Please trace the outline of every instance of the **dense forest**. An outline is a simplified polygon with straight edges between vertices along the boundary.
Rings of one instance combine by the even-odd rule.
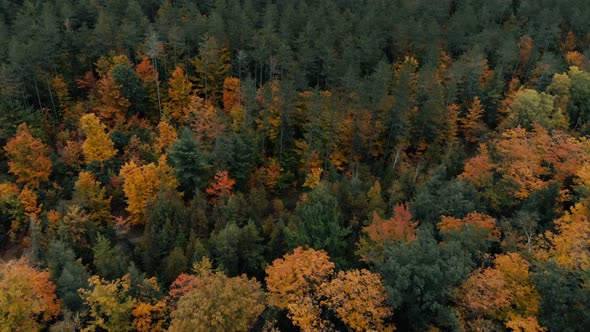
[[[585,0],[130,0],[0,0],[0,331],[590,331],[590,122],[590,7]]]

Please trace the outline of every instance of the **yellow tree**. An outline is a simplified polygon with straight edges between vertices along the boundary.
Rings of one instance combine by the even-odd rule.
[[[394,331],[393,327],[384,325],[384,320],[392,314],[392,310],[386,305],[387,299],[387,293],[382,283],[380,275],[364,269],[361,270],[341,271],[328,283],[321,287],[322,293],[327,299],[321,302],[326,305],[336,312],[337,316],[352,330],[357,331]]]
[[[274,261],[266,270],[267,276],[268,304],[287,310],[289,318],[303,331],[320,331],[329,330],[333,327],[329,321],[322,318],[329,315],[325,310],[336,316],[353,331],[393,331],[393,326],[386,326],[384,322],[392,313],[386,304],[387,300],[386,292],[379,275],[364,270],[341,271],[334,275],[334,265],[324,251],[319,251],[298,247],[292,253]]]
[[[547,232],[546,236],[549,238],[549,247],[548,258],[552,258],[560,265],[575,270],[586,271],[590,269],[590,212],[585,203],[578,203],[561,218],[555,220],[556,232]]]
[[[123,190],[127,199],[127,210],[130,214],[128,220],[131,225],[142,224],[145,222],[144,217],[145,210],[149,203],[156,199],[159,190],[161,185],[173,188],[177,187],[178,183],[173,174],[173,169],[167,164],[165,155],[162,155],[159,160],[158,165],[152,163],[142,166],[138,166],[133,160],[127,163],[120,169],[120,176],[124,179]]]
[[[50,280],[50,274],[46,271],[39,271],[29,266],[24,258],[17,260],[11,260],[5,263],[0,264],[0,331],[39,331],[43,330],[47,323],[53,320],[61,311],[61,303],[55,294],[56,287]]]
[[[93,276],[88,280],[89,284],[89,289],[80,289],[79,292],[84,302],[90,309],[88,314],[89,318],[86,322],[87,326],[83,331],[98,331],[102,330],[111,331],[131,331],[131,311],[136,301],[127,295],[131,287],[131,282],[128,274],[123,277],[110,282],[97,276]]]
[[[168,99],[163,103],[164,118],[176,124],[184,124],[187,120],[190,107],[192,91],[192,83],[191,83],[181,67],[177,67],[171,76],[168,82],[169,87],[168,90]]]
[[[300,246],[290,254],[285,255],[284,258],[276,259],[266,270],[267,275],[266,280],[268,292],[268,300],[269,304],[280,308],[287,309],[289,318],[299,327],[303,330],[320,330],[326,327],[328,322],[319,317],[321,313],[319,291],[324,282],[333,274],[335,266],[330,260],[326,252],[312,249],[305,250]]]
[[[536,319],[540,304],[540,297],[533,283],[529,269],[530,265],[523,257],[516,253],[510,253],[503,255],[498,255],[494,261],[494,267],[475,271],[462,286],[459,290],[457,299],[460,306],[460,311],[469,324],[480,319],[494,319],[503,323],[506,327],[513,328],[518,327],[517,331],[535,332],[546,331],[539,324]]]
[[[264,293],[259,282],[244,275],[230,278],[218,271],[212,271],[207,268],[196,268],[197,275],[189,281],[191,286],[185,287],[186,291],[179,299],[176,308],[171,314],[172,320],[168,331],[249,331],[265,308],[264,299]]]
[[[103,162],[110,159],[116,155],[117,151],[114,147],[114,143],[113,142],[105,131],[106,127],[94,114],[90,113],[83,116],[80,120],[80,124],[83,131],[86,136],[86,139],[83,144],[82,147],[85,159],[87,163],[94,161]]]
[[[161,121],[157,127],[158,132],[158,136],[155,143],[155,148],[157,152],[162,153],[176,141],[178,137],[178,135],[176,131],[172,125],[165,121]]]
[[[92,173],[86,171],[82,171],[74,185],[73,201],[88,212],[90,213],[90,219],[94,221],[99,225],[103,226],[107,226],[111,219],[110,207],[111,197],[106,197],[106,191],[96,179]]]
[[[17,176],[17,182],[22,182],[33,188],[37,188],[43,182],[47,181],[51,172],[52,164],[49,155],[49,150],[45,144],[40,140],[33,137],[27,125],[24,123],[18,126],[16,136],[8,141],[4,149],[8,158],[9,172]]]

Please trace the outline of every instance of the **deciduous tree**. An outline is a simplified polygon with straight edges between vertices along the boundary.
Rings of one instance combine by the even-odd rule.
[[[9,172],[17,176],[17,182],[23,182],[33,188],[37,188],[42,183],[48,180],[52,167],[52,163],[49,157],[49,150],[45,144],[40,140],[33,137],[27,125],[24,123],[18,126],[16,136],[9,141],[4,148],[8,158]]]
[[[83,131],[86,136],[86,139],[83,144],[82,147],[85,159],[87,163],[94,161],[103,162],[110,159],[116,155],[118,151],[114,148],[114,144],[110,137],[105,133],[106,127],[94,114],[90,113],[80,118],[80,124]]]
[[[0,264],[0,308],[0,330],[5,331],[41,331],[46,327],[48,322],[52,321],[61,311],[61,301],[56,297],[55,292],[56,287],[50,280],[50,274],[46,271],[40,271],[29,266],[25,258],[18,260],[13,260]]]

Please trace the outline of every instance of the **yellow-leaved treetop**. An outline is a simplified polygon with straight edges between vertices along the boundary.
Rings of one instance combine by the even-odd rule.
[[[158,152],[162,153],[176,141],[178,137],[178,135],[174,127],[165,121],[161,121],[157,127],[158,133],[158,137],[155,143],[155,148]]]
[[[326,309],[336,316],[353,331],[394,331],[394,326],[386,326],[384,322],[392,313],[387,304],[387,294],[381,280],[380,276],[367,270],[353,270],[334,274],[335,265],[330,260],[326,252],[298,247],[292,253],[274,261],[266,270],[267,275],[268,300],[269,304],[280,308],[287,309],[289,318],[303,331],[322,331],[332,329],[330,321],[326,320],[327,314]]]
[[[178,182],[174,176],[174,171],[167,163],[165,154],[159,158],[158,165],[152,163],[140,166],[133,161],[128,162],[121,168],[120,173],[124,180],[123,186],[123,190],[127,199],[127,211],[130,213],[128,222],[133,225],[145,223],[144,212],[149,203],[155,200],[161,185],[168,187],[175,188],[178,186]]]
[[[94,221],[97,225],[103,226],[107,226],[111,219],[110,207],[111,201],[111,197],[107,197],[106,193],[106,189],[102,187],[91,172],[81,171],[74,186],[73,201],[90,214],[90,219]]]
[[[259,282],[253,278],[249,278],[245,275],[228,278],[224,273],[217,271],[212,271],[208,268],[209,262],[205,260],[196,264],[194,269],[197,274],[194,278],[190,278],[188,287],[182,287],[187,290],[179,299],[175,310],[171,314],[171,323],[168,331],[174,332],[195,331],[250,331],[265,308],[264,299],[264,293]]]
[[[110,282],[97,276],[93,276],[88,280],[89,284],[89,289],[80,289],[79,292],[86,305],[89,309],[87,327],[82,331],[94,331],[98,330],[115,331],[131,331],[132,327],[131,313],[136,301],[128,295],[131,285],[130,275],[126,275],[120,279],[117,279]]]
[[[465,330],[478,330],[477,326],[484,320],[499,322],[515,331],[537,332],[546,331],[538,322],[536,317],[540,306],[540,296],[536,289],[529,271],[530,265],[523,257],[516,253],[510,253],[498,256],[494,259],[494,267],[476,270],[459,289],[457,300]]]
[[[82,146],[84,156],[87,163],[94,161],[103,162],[110,159],[116,155],[117,151],[114,147],[114,143],[113,142],[105,131],[106,127],[94,114],[90,113],[81,117],[80,122],[81,127],[84,132],[86,139]]]
[[[182,124],[186,122],[188,118],[189,106],[191,102],[192,88],[193,86],[188,77],[184,72],[182,68],[177,67],[171,76],[168,82],[169,87],[168,92],[168,98],[164,103],[164,117],[175,124]]]
[[[322,303],[334,310],[339,318],[352,330],[357,331],[394,331],[393,327],[384,325],[384,319],[391,315],[392,311],[387,305],[387,294],[382,282],[379,274],[363,269],[361,270],[341,271],[328,283],[322,286],[322,292],[326,299]]]
[[[40,271],[29,266],[24,258],[17,260],[11,260],[5,263],[0,264],[0,331],[40,331],[46,327],[48,322],[52,321],[61,311],[61,302],[55,294],[56,287],[50,280],[50,274],[46,271]]]
[[[268,301],[271,305],[288,310],[288,316],[294,324],[304,330],[321,330],[329,323],[320,317],[321,312],[319,290],[322,284],[333,274],[335,266],[330,260],[326,252],[321,250],[305,249],[298,247],[290,254],[285,255],[282,259],[276,259],[266,270],[267,275],[266,280],[268,293]]]
[[[4,148],[8,159],[9,172],[13,174],[17,177],[17,182],[22,182],[33,188],[37,188],[43,182],[47,181],[51,172],[52,164],[49,155],[49,150],[45,144],[40,140],[33,137],[26,123],[24,123],[18,126],[16,136],[9,141]]]

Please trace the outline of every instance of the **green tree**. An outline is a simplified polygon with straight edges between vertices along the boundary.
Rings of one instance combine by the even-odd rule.
[[[350,229],[342,226],[340,219],[341,214],[337,199],[331,192],[327,184],[321,184],[307,195],[306,200],[299,205],[295,210],[295,218],[289,222],[288,241],[291,247],[306,246],[319,250],[321,249],[325,250],[336,260],[344,256],[349,248],[347,243],[346,238],[350,233]]]
[[[103,278],[112,279],[122,276],[125,272],[127,267],[126,258],[119,246],[112,246],[110,240],[99,233],[97,241],[93,248],[93,263],[97,271]]]
[[[383,260],[374,262],[376,271],[383,275],[383,281],[389,296],[389,302],[396,312],[396,316],[400,321],[395,325],[399,328],[405,327],[412,330],[423,330],[432,325],[440,328],[457,329],[459,323],[451,308],[453,288],[459,286],[468,275],[472,267],[472,262],[458,242],[450,242],[443,244],[439,244],[432,235],[432,231],[422,227],[418,232],[416,240],[408,243],[404,242],[391,242],[384,245]]]
[[[213,261],[229,276],[236,276],[245,273],[252,276],[259,276],[264,267],[264,258],[263,254],[264,250],[263,241],[254,222],[251,221],[243,227],[239,227],[235,222],[231,222],[217,234],[212,235],[210,242]]]
[[[558,129],[563,129],[567,128],[567,119],[562,110],[554,108],[554,97],[543,92],[539,93],[531,89],[524,89],[517,93],[512,103],[509,107],[510,111],[507,118],[502,124],[502,128],[508,128],[520,126],[530,130],[534,121],[549,130]]]
[[[198,190],[203,190],[205,186],[206,174],[208,167],[199,145],[193,133],[187,127],[181,131],[179,139],[170,147],[169,151],[170,163],[174,168],[176,172],[176,176],[181,186],[181,189],[190,197]]]
[[[78,292],[78,289],[87,287],[89,275],[83,264],[81,259],[77,259],[73,250],[61,241],[52,241],[49,245],[46,256],[47,265],[51,274],[52,279],[56,282],[58,295],[63,301],[64,306],[73,311],[78,310],[82,304],[82,300]]]

